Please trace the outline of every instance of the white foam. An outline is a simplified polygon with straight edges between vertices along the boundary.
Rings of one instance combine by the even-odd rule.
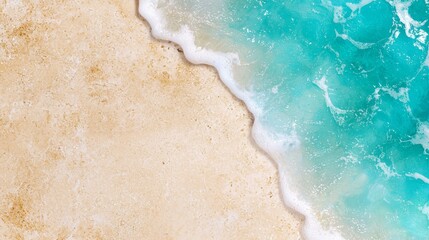
[[[352,11],[353,12],[357,10],[359,11],[364,7],[369,4],[375,1],[376,0],[362,0],[362,1],[356,4],[350,3],[346,3],[346,4]]]
[[[409,102],[409,96],[408,91],[409,93],[409,88],[400,87],[396,92],[394,89],[387,87],[381,87],[376,89],[377,93],[380,89],[381,90],[384,92],[385,92],[393,98],[400,101],[400,102],[405,103]]]
[[[429,67],[429,51],[428,49],[427,54],[425,60],[422,65],[422,69],[424,67]]]
[[[324,93],[324,96],[327,107],[329,108],[337,123],[341,125],[344,124],[345,119],[343,115],[348,113],[347,112],[349,111],[338,108],[334,105],[330,97],[329,91],[328,88],[326,76],[324,76],[320,79],[312,82],[317,85]]]
[[[210,65],[216,68],[221,78],[234,95],[243,100],[246,99],[250,101],[250,94],[239,87],[233,79],[232,72],[232,66],[235,64],[239,65],[240,61],[238,55],[235,53],[227,53],[217,52],[196,46],[194,40],[194,35],[188,26],[183,26],[179,31],[174,33],[167,30],[165,18],[160,10],[157,9],[158,0],[139,0],[139,12],[149,23],[152,29],[152,35],[156,38],[177,43],[181,46],[187,60],[195,64],[203,64]]]
[[[428,178],[425,176],[419,173],[407,173],[406,176],[409,177],[416,179],[416,180],[420,180],[427,184],[429,184],[429,178]]]
[[[376,165],[377,168],[381,169],[384,174],[389,178],[394,177],[398,177],[401,175],[396,172],[396,171],[389,167],[386,163],[379,161],[378,161]]]
[[[323,3],[330,7],[333,8],[334,13],[334,17],[333,21],[336,23],[344,23],[348,20],[353,18],[359,13],[362,8],[366,6],[375,1],[376,0],[362,0],[361,2],[357,3],[346,3],[346,5],[352,12],[349,17],[345,18],[344,15],[344,10],[342,6],[333,6],[331,2]]]
[[[429,154],[429,123],[427,122],[419,122],[418,125],[417,133],[415,135],[411,140],[412,143],[414,144],[418,144],[422,146],[424,150],[425,154]]]
[[[405,32],[408,37],[416,40],[420,42],[421,44],[425,44],[428,33],[422,29],[419,29],[428,21],[426,20],[422,22],[417,21],[412,18],[409,13],[409,8],[413,2],[414,1],[410,1],[404,2],[400,0],[395,0],[389,2],[391,5],[395,7],[397,15],[404,26],[405,28]]]
[[[343,39],[344,40],[348,41],[357,48],[362,50],[371,48],[375,43],[368,43],[357,41],[353,39],[349,36],[346,34],[341,34],[339,33],[335,30],[336,37],[339,37]]]
[[[353,164],[360,163],[359,159],[351,153],[349,153],[349,154],[340,158],[340,160],[345,161],[343,162]]]
[[[309,204],[301,199],[298,194],[291,190],[290,181],[287,174],[287,163],[284,159],[289,159],[298,158],[298,161],[302,157],[301,154],[300,142],[298,137],[293,130],[288,136],[277,135],[276,133],[271,133],[256,119],[254,123],[252,131],[253,137],[258,145],[274,159],[278,167],[283,198],[286,205],[296,211],[302,214],[305,218],[302,234],[305,239],[320,240],[324,240],[328,239],[333,240],[339,240],[344,239],[336,229],[324,229],[318,220]]]
[[[284,200],[287,205],[301,214],[305,217],[305,221],[302,230],[303,237],[307,239],[322,240],[331,239],[329,240],[345,239],[334,229],[324,229],[321,225],[308,203],[304,202],[297,194],[291,191],[289,183],[286,173],[286,166],[284,160],[286,158],[285,151],[288,150],[287,154],[287,158],[296,157],[300,158],[300,145],[298,137],[292,131],[290,136],[275,135],[264,129],[259,120],[262,112],[258,106],[253,101],[250,94],[239,87],[234,80],[232,70],[234,64],[240,64],[238,55],[234,53],[226,53],[216,52],[195,46],[193,35],[189,28],[185,26],[178,32],[174,33],[167,30],[166,26],[166,22],[161,11],[157,9],[158,0],[139,0],[139,13],[151,24],[153,37],[174,42],[181,46],[187,59],[194,64],[205,64],[214,66],[217,70],[221,79],[234,95],[243,100],[249,110],[255,116],[255,122],[252,129],[253,137],[259,146],[271,156],[278,165],[281,185]]]
[[[426,215],[426,216],[428,219],[429,221],[429,207],[427,203],[424,205],[424,206],[419,208],[419,210],[420,210],[422,214]]]
[[[334,10],[334,17],[333,22],[336,23],[344,23],[348,20],[344,17],[344,12],[343,7],[339,6],[332,6]]]

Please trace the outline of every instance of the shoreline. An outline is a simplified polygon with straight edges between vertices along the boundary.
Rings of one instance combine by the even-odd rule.
[[[302,217],[304,220],[300,229],[302,237],[308,239],[345,239],[335,227],[326,229],[322,225],[321,220],[317,218],[318,213],[313,211],[308,202],[303,200],[296,192],[291,190],[290,182],[291,180],[287,173],[288,166],[284,159],[296,159],[298,162],[301,158],[301,151],[299,147],[300,141],[298,137],[293,133],[281,136],[270,132],[259,120],[262,113],[260,107],[251,96],[253,94],[241,88],[234,77],[234,66],[240,65],[240,58],[237,52],[220,52],[202,47],[196,45],[195,41],[194,32],[187,25],[183,26],[177,31],[170,31],[167,26],[169,25],[168,19],[161,10],[157,8],[157,0],[139,0],[139,12],[146,20],[151,27],[151,33],[156,39],[167,40],[175,43],[182,49],[185,59],[194,64],[199,65],[201,64],[213,67],[217,72],[220,80],[235,97],[242,101],[244,106],[250,113],[255,120],[251,123],[251,136],[254,147],[263,151],[276,167],[280,178],[279,184],[281,189],[282,200],[286,207]]]
[[[187,64],[180,51],[171,44],[156,41],[149,36],[149,27],[135,16],[137,4],[114,1],[108,2],[82,1],[78,3],[46,4],[21,3],[15,6],[4,6],[4,18],[13,18],[5,28],[6,35],[1,39],[11,44],[9,58],[1,60],[2,78],[6,80],[0,88],[5,100],[0,112],[0,128],[6,140],[0,146],[8,151],[1,158],[0,168],[5,175],[1,178],[0,235],[8,240],[18,236],[61,237],[116,239],[178,239],[201,238],[230,239],[266,239],[268,235],[274,239],[299,239],[299,220],[287,211],[280,198],[278,179],[275,166],[250,140],[251,118],[244,105],[235,98],[221,82],[213,68]],[[58,9],[69,14],[58,14]]]

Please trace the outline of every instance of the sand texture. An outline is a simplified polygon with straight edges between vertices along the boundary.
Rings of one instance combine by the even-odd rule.
[[[233,97],[221,83],[213,69],[205,66],[193,66],[187,63],[177,47],[169,43],[158,42],[151,38],[148,25],[136,15],[136,2],[128,0],[25,1],[15,0],[2,0],[0,7],[0,239],[215,239],[299,239],[298,228],[300,221],[286,210],[281,201],[275,167],[266,156],[256,149],[249,137],[251,118],[243,105]]]

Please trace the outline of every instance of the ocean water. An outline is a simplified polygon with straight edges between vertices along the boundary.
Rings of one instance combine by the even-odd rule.
[[[155,37],[175,41],[183,47],[186,56],[191,62],[215,65],[224,82],[234,94],[243,100],[255,117],[253,134],[256,141],[278,164],[285,203],[307,217],[302,236],[308,239],[429,239],[429,0],[179,0],[140,0],[140,13],[150,22]]]

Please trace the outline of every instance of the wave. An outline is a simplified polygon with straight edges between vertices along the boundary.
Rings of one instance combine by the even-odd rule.
[[[344,239],[339,232],[334,229],[324,230],[308,203],[301,199],[291,190],[288,184],[287,167],[284,163],[286,158],[300,158],[299,140],[296,135],[284,136],[272,133],[263,127],[259,120],[261,112],[258,105],[251,98],[251,94],[238,86],[234,79],[232,71],[234,64],[240,64],[240,59],[238,53],[230,53],[218,52],[196,46],[194,40],[193,32],[187,26],[183,26],[178,32],[172,32],[166,29],[166,20],[161,11],[157,9],[157,0],[140,0],[139,5],[139,12],[147,21],[151,27],[152,34],[155,38],[173,42],[179,45],[182,49],[187,60],[194,64],[204,64],[212,66],[216,69],[222,81],[235,96],[244,102],[249,111],[251,112],[255,120],[252,129],[252,135],[258,146],[266,152],[275,162],[278,166],[283,199],[286,205],[290,208],[304,216],[305,220],[303,225],[302,234],[306,239],[310,239],[321,240],[325,239],[338,240]]]
[[[338,0],[266,1],[242,0],[205,1],[201,0],[140,0],[139,12],[151,25],[153,37],[174,42],[181,46],[187,59],[194,64],[206,64],[215,67],[224,83],[234,95],[243,101],[255,119],[251,134],[258,146],[270,155],[278,167],[283,198],[287,206],[304,216],[302,236],[309,239],[428,239],[429,188],[426,181],[429,174],[428,134],[429,118],[429,59],[428,17],[429,3],[424,0],[370,0],[354,1]]]

